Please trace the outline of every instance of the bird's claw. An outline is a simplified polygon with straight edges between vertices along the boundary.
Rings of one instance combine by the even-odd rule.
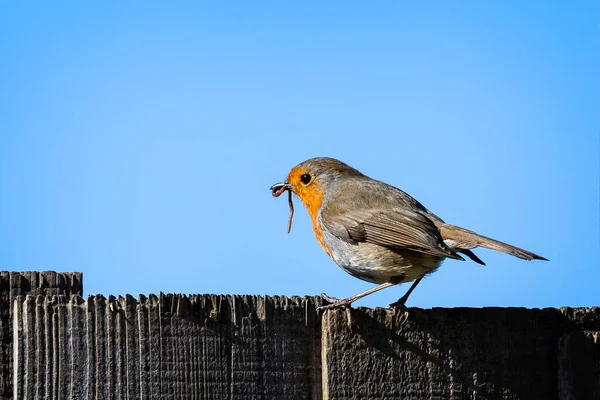
[[[317,308],[316,311],[321,311],[340,308],[344,307],[346,312],[348,328],[352,330],[354,326],[351,311],[351,307],[352,301],[347,300],[349,299],[342,300],[329,296],[322,292],[321,298],[330,304],[323,305]]]
[[[406,312],[408,309],[405,304],[406,300],[407,299],[402,298],[397,301],[393,303],[389,304],[390,307],[399,309],[400,310],[404,312]]]
[[[321,296],[326,302],[331,303],[337,303],[343,301],[339,299],[334,297],[328,296],[327,294],[323,293],[322,292]]]
[[[322,311],[326,310],[339,308],[343,307],[350,308],[350,306],[352,302],[345,300],[341,300],[334,297],[329,296],[324,293],[322,293],[321,297],[328,303],[317,308],[317,311]]]

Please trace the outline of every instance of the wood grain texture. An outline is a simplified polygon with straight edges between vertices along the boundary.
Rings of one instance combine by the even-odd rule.
[[[72,294],[83,295],[82,273],[75,272],[58,273],[54,271],[34,271],[18,272],[0,271],[0,399],[13,399],[13,350],[12,346],[13,340],[13,319],[12,308],[14,297],[28,295],[56,295],[60,294],[69,296]]]
[[[600,383],[597,336],[584,330],[597,330],[600,326],[600,309],[549,309],[493,308],[473,309],[410,309],[408,314],[387,309],[357,309],[352,312],[355,328],[349,329],[344,311],[327,311],[322,324],[323,379],[324,399],[549,399],[566,398],[589,399],[598,398]],[[564,355],[557,356],[557,345]]]
[[[387,309],[352,309],[353,325],[349,328],[346,312],[337,310],[317,313],[321,298],[220,295],[160,295],[115,297],[93,296],[81,299],[81,275],[46,272],[9,273],[0,271],[0,398],[21,399],[462,399],[600,399],[600,308],[526,309],[522,308],[444,309],[409,309],[408,313]]]
[[[78,296],[29,296],[16,298],[14,302],[15,340],[14,355],[15,368],[14,393],[18,399],[315,399],[321,399],[320,348],[320,327],[316,318],[314,299],[258,296],[218,296],[214,295],[188,296],[162,295],[137,298],[90,296],[85,302]]]

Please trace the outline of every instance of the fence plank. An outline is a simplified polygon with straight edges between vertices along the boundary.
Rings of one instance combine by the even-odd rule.
[[[61,294],[70,296],[72,294],[82,295],[82,274],[77,272],[71,273],[59,273],[52,271],[46,271],[40,272],[34,271],[18,272],[0,271],[0,400],[7,399],[13,399],[13,351],[12,347],[13,341],[13,326],[12,309],[15,297],[29,295],[44,295]]]
[[[45,297],[20,297],[15,300],[15,369],[17,377],[14,381],[17,398],[65,399],[69,398],[128,399],[146,398],[159,399],[285,398],[320,399],[320,388],[319,358],[310,353],[320,353],[319,342],[320,327],[305,316],[314,314],[314,299],[254,296],[197,296],[167,295],[133,298],[129,296],[122,298],[91,296],[85,302],[77,296],[67,297],[54,295]],[[45,343],[39,350],[34,343]],[[37,369],[47,371],[40,375]]]
[[[600,331],[578,330],[574,330],[563,335],[559,340],[557,349],[559,370],[558,374],[559,396],[559,400],[584,399],[600,399]]]
[[[37,399],[83,398],[88,399],[326,399],[419,398],[460,399],[470,398],[585,399],[600,398],[600,308],[525,309],[521,308],[449,309],[411,310],[407,313],[386,309],[352,309],[353,324],[349,327],[346,312],[335,310],[319,314],[315,310],[322,300],[312,297],[201,295],[155,295],[134,297],[90,296],[85,301],[81,299],[81,275],[46,272],[9,273],[0,271],[0,398]]]
[[[473,398],[540,399],[556,398],[558,394],[558,368],[556,354],[556,342],[563,331],[580,328],[567,313],[554,309],[487,308],[479,309],[412,309],[407,313],[384,309],[353,309],[353,329],[349,328],[344,311],[327,311],[323,323],[323,364],[326,399],[359,398],[396,398],[413,399],[428,398],[451,399]],[[588,324],[599,325],[598,309],[590,309],[579,321],[587,320]],[[598,388],[598,373],[595,381],[588,379],[589,385]]]

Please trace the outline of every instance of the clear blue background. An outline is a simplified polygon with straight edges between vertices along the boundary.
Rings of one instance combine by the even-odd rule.
[[[314,239],[307,214],[298,200],[292,235],[286,235],[288,208],[285,198],[272,199],[268,186],[283,179],[292,166],[315,155],[337,157],[373,177],[402,188],[447,221],[534,251],[552,261],[528,262],[487,250],[476,251],[488,266],[450,260],[420,285],[409,301],[409,306],[598,306],[600,298],[599,209],[600,9],[594,1],[399,2],[334,2],[291,3],[249,2],[232,4],[152,3],[147,2],[87,4],[76,2],[3,4],[0,24],[0,269],[83,271],[85,293],[122,294],[160,292],[306,295],[324,292],[342,298],[373,286],[347,275],[328,258]],[[407,284],[366,298],[360,305],[383,306],[403,295]]]

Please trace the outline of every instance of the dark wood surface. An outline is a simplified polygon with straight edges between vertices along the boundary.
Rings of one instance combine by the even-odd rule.
[[[183,399],[253,399],[266,398],[289,399],[321,399],[320,348],[320,330],[317,324],[313,298],[251,296],[187,296],[162,294],[157,296],[120,298],[93,296],[84,301],[79,296],[29,296],[19,299],[15,311],[18,334],[14,361],[18,372],[14,391],[18,399],[114,398]]]
[[[78,272],[70,273],[58,273],[54,271],[36,271],[18,272],[0,271],[0,399],[13,399],[13,366],[12,361],[13,325],[12,311],[13,301],[17,296],[30,295],[82,295],[82,274]]]
[[[410,309],[408,314],[398,313],[388,309],[358,309],[353,312],[353,330],[348,327],[345,313],[339,311],[327,313],[323,321],[323,361],[324,383],[330,399],[358,398],[363,399],[399,398],[406,399],[598,399],[600,371],[600,342],[597,335],[600,330],[600,313],[598,309],[559,309],[490,308],[474,309],[463,308],[437,309]]]
[[[0,296],[4,398],[29,399],[432,399],[600,399],[600,311],[599,307],[548,309],[501,308],[410,309],[407,313],[389,309],[353,309],[351,327],[344,310],[333,310],[319,315],[315,310],[322,300],[317,297],[198,295],[186,296],[174,294],[133,297],[93,296],[81,299],[81,275],[67,275],[62,277],[64,296],[55,286],[49,294],[40,286],[50,286],[50,280],[41,285],[39,272],[27,277],[0,280]]]

